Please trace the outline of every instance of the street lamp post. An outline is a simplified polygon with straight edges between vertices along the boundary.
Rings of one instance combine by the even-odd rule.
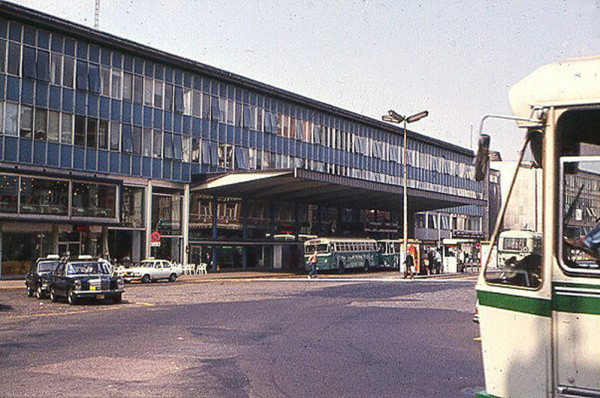
[[[407,123],[413,123],[428,116],[428,112],[427,110],[408,116],[404,116],[400,115],[393,110],[389,110],[387,115],[382,116],[383,121],[394,123],[403,123],[403,239],[404,255],[403,262],[406,261],[408,245],[408,208],[407,185],[407,126],[406,128]],[[399,270],[401,270],[401,266],[399,264]]]

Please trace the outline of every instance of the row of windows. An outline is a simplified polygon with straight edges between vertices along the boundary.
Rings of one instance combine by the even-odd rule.
[[[387,145],[384,141],[372,139],[371,143],[362,143],[362,136],[336,128],[327,126],[282,112],[271,112],[264,107],[251,105],[246,91],[228,87],[225,91],[222,84],[133,57],[123,57],[121,53],[105,49],[46,32],[11,22],[8,35],[10,39],[6,56],[11,66],[9,73],[19,74],[20,42],[39,47],[35,58],[42,63],[36,68],[30,67],[30,77],[40,78],[36,71],[43,70],[41,76],[44,80],[47,75],[46,69],[49,61],[50,65],[49,81],[55,84],[73,87],[75,68],[73,56],[77,56],[77,87],[114,98],[121,99],[201,118],[277,134],[287,137],[389,160],[396,161],[396,147],[386,151],[382,146]],[[409,147],[439,157],[445,156],[438,148],[422,143],[418,149],[409,141]],[[463,155],[448,153],[446,157],[460,163],[469,163],[470,159]],[[388,135],[380,131],[373,131],[368,135]],[[209,95],[209,91],[216,94],[220,85],[221,96]],[[6,37],[6,21],[4,26],[0,33]],[[391,141],[401,141],[394,135],[390,135]],[[31,47],[27,52],[29,58],[35,49]],[[47,55],[50,41],[52,53]],[[224,98],[226,94],[237,99]],[[36,62],[23,63],[32,66]],[[237,91],[244,92],[244,95],[238,95]],[[66,56],[59,53],[64,50]]]

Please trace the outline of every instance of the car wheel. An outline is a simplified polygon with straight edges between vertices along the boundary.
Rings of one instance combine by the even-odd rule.
[[[147,283],[151,282],[151,280],[150,275],[147,274],[143,276],[141,280],[142,283]]]
[[[34,293],[33,289],[28,286],[27,287],[27,295],[28,297],[32,297]]]
[[[122,296],[123,295],[119,294],[112,297],[112,299],[113,303],[116,304],[120,304],[122,301]]]
[[[38,286],[37,290],[36,291],[36,297],[39,299],[43,299],[44,297],[44,293],[41,286]]]
[[[58,301],[58,297],[55,292],[53,288],[51,289],[50,290],[50,297],[52,302],[56,302]]]
[[[169,279],[168,277],[169,282],[175,282],[177,277],[178,276],[174,273],[172,273],[169,277]]]
[[[78,299],[71,289],[69,289],[67,293],[67,300],[70,305],[75,305],[78,303]]]

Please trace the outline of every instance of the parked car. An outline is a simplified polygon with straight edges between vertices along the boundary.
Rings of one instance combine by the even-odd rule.
[[[109,268],[104,261],[88,256],[80,256],[76,258],[63,259],[51,275],[49,282],[49,289],[51,301],[57,301],[61,297],[66,297],[67,301],[72,305],[77,303],[83,298],[90,298],[101,299],[108,298],[112,299],[114,303],[120,303],[122,299],[122,295],[124,291],[124,283],[121,277],[113,276]]]
[[[126,282],[137,281],[141,281],[143,284],[162,279],[166,279],[171,282],[175,282],[177,278],[183,273],[182,267],[169,261],[150,258],[141,262],[139,266],[128,268],[122,271],[123,278]]]
[[[50,275],[60,263],[60,259],[58,255],[49,255],[44,258],[40,258],[31,266],[26,278],[27,295],[30,297],[35,296],[39,299],[45,298],[48,292],[48,283]]]

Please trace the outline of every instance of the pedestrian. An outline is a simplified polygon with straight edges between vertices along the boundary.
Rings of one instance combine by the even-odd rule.
[[[311,267],[311,271],[309,272],[308,277],[309,279],[315,277],[313,278],[318,278],[317,271],[317,250],[315,250],[313,254],[309,257],[309,263]]]
[[[442,272],[442,258],[439,249],[434,249],[435,265],[437,274],[441,274]]]
[[[413,269],[414,265],[414,260],[412,255],[410,251],[406,254],[406,258],[404,262],[405,266],[404,279],[406,279],[410,274],[410,279],[414,279]]]
[[[436,267],[435,260],[434,249],[432,248],[430,248],[427,253],[428,269],[428,275],[434,274]]]

